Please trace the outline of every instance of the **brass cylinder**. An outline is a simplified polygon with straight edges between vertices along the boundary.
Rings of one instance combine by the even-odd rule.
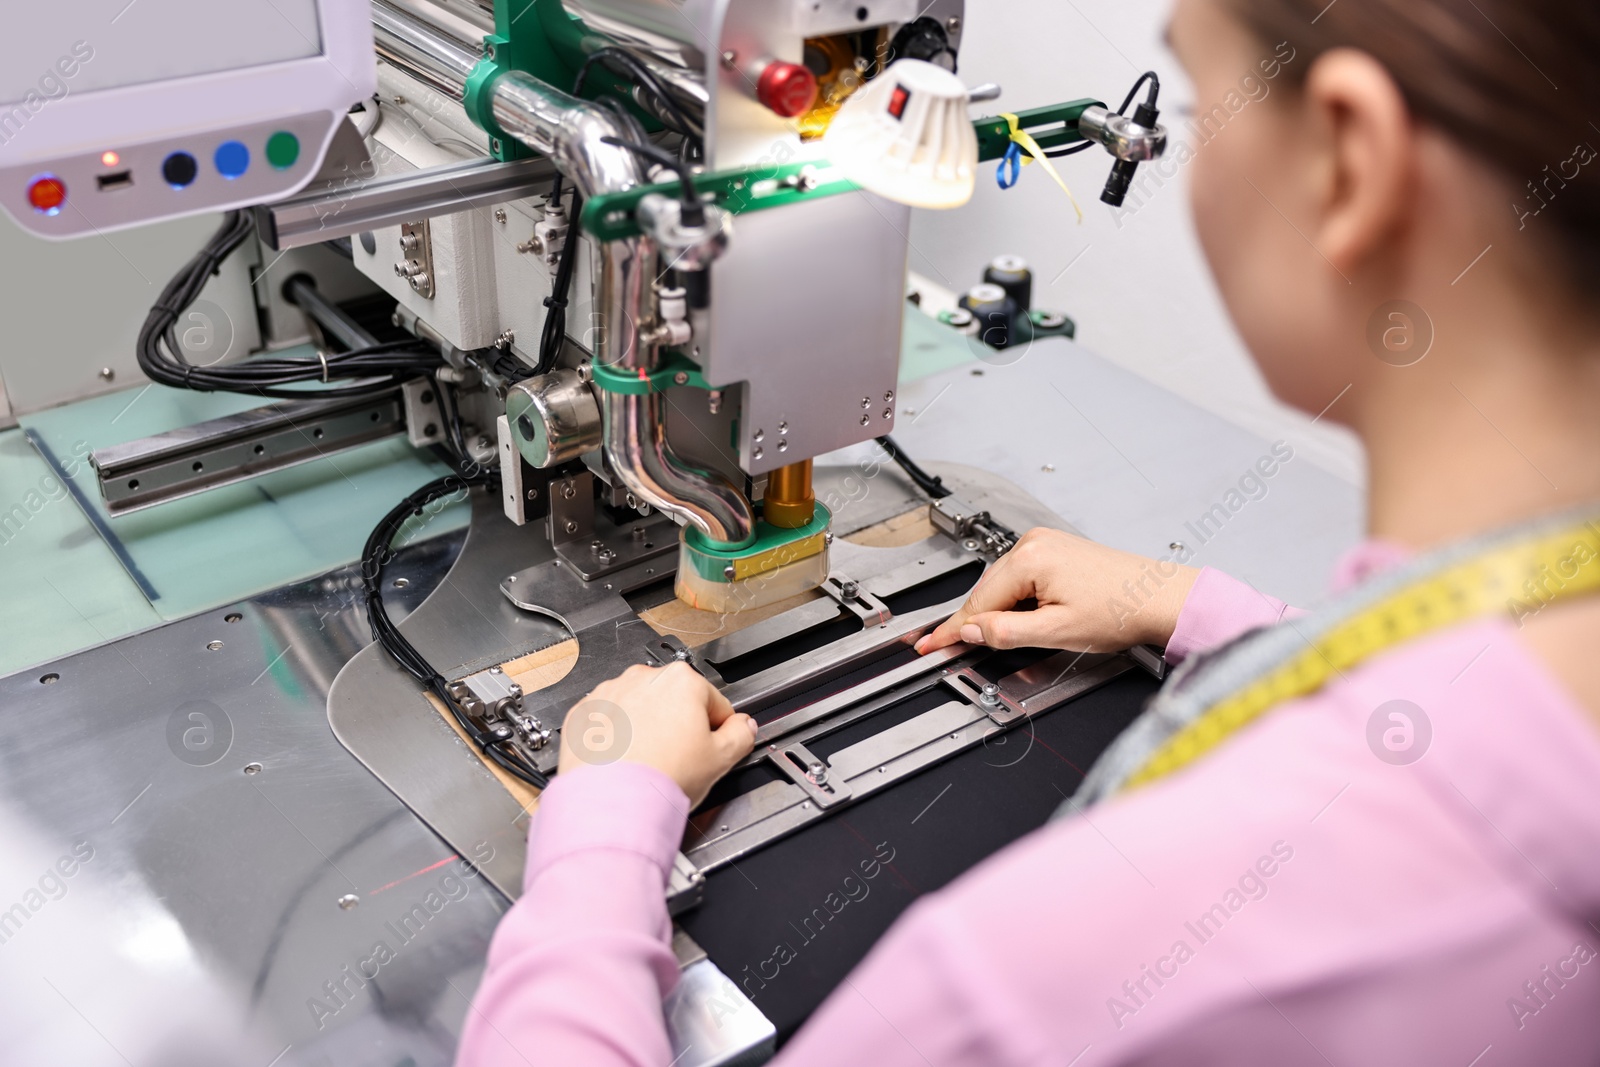
[[[769,471],[764,497],[763,517],[770,525],[787,529],[798,529],[812,522],[815,512],[815,498],[812,486],[813,460],[806,460]]]

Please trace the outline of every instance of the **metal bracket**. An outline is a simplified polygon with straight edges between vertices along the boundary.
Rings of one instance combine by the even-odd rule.
[[[864,628],[872,626],[886,626],[893,616],[891,611],[883,601],[863,589],[860,583],[842,574],[830,574],[819,589],[860,618]]]
[[[559,550],[562,545],[590,539],[594,526],[594,475],[586,470],[554,481],[550,485],[550,540]]]
[[[438,399],[432,382],[425,378],[418,378],[402,384],[402,398],[404,405],[408,438],[413,447],[423,448],[443,441],[443,421]]]
[[[643,517],[622,527],[598,526],[595,521],[592,474],[586,471],[570,479],[550,483],[552,543],[559,558],[586,581],[594,580],[648,560],[676,553],[678,546],[677,528],[671,520],[661,515]],[[568,486],[581,480],[585,483],[570,497],[566,496]]]
[[[781,746],[770,752],[768,758],[808,796],[820,808],[825,809],[849,799],[853,792],[846,781],[830,779],[828,765],[798,741]]]
[[[698,905],[704,897],[705,879],[703,872],[681,851],[674,855],[673,866],[669,872],[666,888],[666,902],[669,916],[675,916]],[[675,930],[674,947],[678,944]]]
[[[431,248],[431,227],[428,219],[401,223],[399,240],[402,257],[395,265],[395,274],[407,280],[413,290],[425,299],[432,299],[435,292],[435,279]]]
[[[674,662],[685,662],[715,685],[721,685],[723,681],[721,674],[675,635],[668,634],[659,636],[645,645],[646,652],[658,663],[664,666]]]
[[[1006,693],[1000,684],[988,681],[969,666],[943,676],[940,681],[979,708],[995,723],[1002,726],[1008,725],[1027,715],[1028,710]]]
[[[500,462],[503,510],[510,521],[520,527],[544,517],[549,513],[550,485],[550,472],[532,467],[522,456],[513,437],[507,416],[502,414],[495,419]]]
[[[1125,650],[1125,654],[1135,663],[1158,680],[1165,680],[1168,670],[1168,665],[1164,657],[1164,652],[1148,645],[1136,645]]]
[[[1105,107],[1102,102],[1090,99],[1082,99],[1069,102],[1021,111],[1016,114],[1018,129],[1030,132],[1039,146],[1047,150],[1079,142],[1085,139],[1079,128],[1079,121],[1085,111],[1092,107]],[[1012,143],[1008,120],[999,116],[976,119],[973,124],[979,142],[979,162],[990,162],[1002,158]]]
[[[930,522],[939,531],[958,541],[970,551],[992,553],[997,556],[1011,550],[1019,538],[1014,531],[993,519],[988,511],[975,508],[953,495],[931,501],[929,511]]]

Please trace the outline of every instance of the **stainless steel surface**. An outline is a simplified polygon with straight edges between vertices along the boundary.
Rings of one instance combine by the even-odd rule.
[[[546,193],[556,171],[549,159],[537,158],[502,163],[489,158],[397,175],[341,180],[256,209],[259,228],[264,242],[274,249],[296,248],[422,218],[434,217]]]
[[[706,380],[715,387],[745,382],[735,452],[742,468],[753,475],[893,432],[896,426],[899,357],[904,319],[904,291],[912,210],[862,191],[738,216],[729,249],[711,266],[712,303],[705,332],[696,339]]]
[[[738,1064],[747,1065],[765,1062],[775,1049],[776,1029],[737,986],[707,958],[685,966],[676,989],[667,997],[664,1005],[671,1048],[685,1058],[674,1062],[672,1067],[721,1067]]]
[[[512,385],[506,399],[506,411],[514,433],[514,439],[524,459],[535,468],[544,468],[574,460],[600,446],[602,437],[601,412],[592,386],[573,369],[560,368]]]
[[[0,679],[0,855],[18,884],[38,879],[20,841],[32,837],[50,859],[85,841],[93,852],[60,899],[51,900],[7,939],[0,963],[7,1029],[2,1060],[157,1067],[185,1063],[366,1067],[449,1065],[488,942],[507,901],[480,878],[465,875],[455,853],[355,762],[328,731],[323,708],[332,678],[368,641],[357,570],[353,567]],[[391,570],[410,584],[391,595],[398,617],[430,592],[462,543],[457,534],[402,550]],[[464,855],[479,863],[495,845],[471,840]],[[379,941],[393,954],[379,965],[372,961]]]
[[[373,644],[353,656],[330,687],[326,711],[335,736],[446,840],[473,839],[488,833],[497,855],[482,866],[486,878],[509,897],[520,892],[525,843],[518,847],[526,828],[526,814],[422,694],[414,680]],[[474,524],[462,552],[433,595],[399,627],[445,677],[456,677],[508,661],[566,639],[560,623],[523,612],[497,593],[499,580],[534,558],[549,558],[549,544],[537,526],[513,527],[500,517],[498,500],[477,493],[473,497]],[[524,708],[548,721],[542,694],[529,694]]]
[[[120,515],[304,463],[406,431],[405,413],[397,389],[371,398],[276,403],[95,451],[90,455],[109,513]]]

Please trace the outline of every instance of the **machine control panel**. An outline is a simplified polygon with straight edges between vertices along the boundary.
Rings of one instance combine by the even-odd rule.
[[[152,219],[267,202],[296,191],[310,178],[342,114],[321,111],[208,133],[163,137],[135,144],[112,143],[38,165],[26,164],[0,169],[0,202],[25,227],[42,236],[59,238],[110,230]]]
[[[23,228],[42,237],[58,239],[109,231],[165,219],[271,202],[299,191],[318,170],[338,125],[353,106],[371,97],[377,86],[369,0],[141,0],[120,5],[102,22],[78,3],[15,4],[0,40],[0,204]]]

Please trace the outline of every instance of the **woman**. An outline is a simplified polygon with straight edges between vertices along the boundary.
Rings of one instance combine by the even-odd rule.
[[[1222,101],[1286,40],[1295,54],[1273,94],[1199,150],[1190,168],[1199,235],[1235,322],[1279,397],[1354,428],[1370,455],[1370,539],[1339,568],[1331,608],[1307,618],[1215,571],[1180,571],[1133,617],[1106,608],[1149,562],[1053,532],[1030,533],[920,647],[956,642],[1086,649],[1164,643],[1169,661],[1202,660],[1100,762],[1069,813],[913,907],[779,1055],[781,1064],[1470,1064],[1591,1062],[1600,1043],[1600,808],[1593,791],[1600,778],[1600,598],[1584,596],[1600,567],[1600,482],[1600,359],[1592,328],[1600,282],[1600,200],[1594,193],[1600,130],[1600,10],[1565,0],[1179,0],[1169,34],[1203,101]],[[753,726],[687,669],[635,670],[595,692],[630,712],[636,735],[627,762],[583,768],[568,751],[532,830],[526,894],[502,924],[462,1047],[461,1063],[667,1064],[659,1000],[675,977],[660,890],[688,808],[752,745]]]

